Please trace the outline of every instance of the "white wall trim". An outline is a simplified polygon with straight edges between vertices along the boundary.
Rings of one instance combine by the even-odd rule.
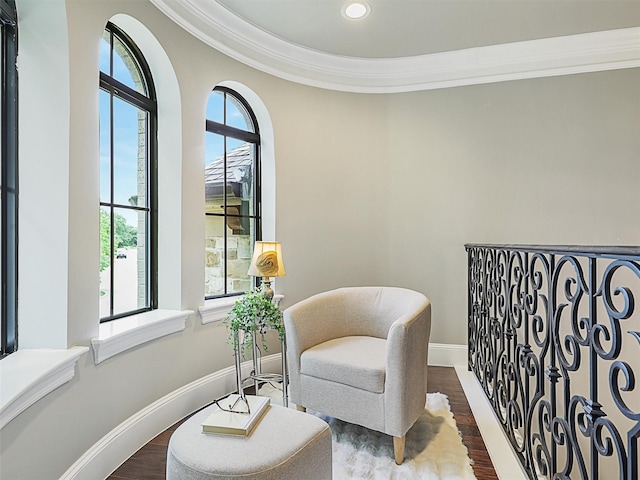
[[[72,379],[75,374],[75,366],[79,358],[88,351],[89,347],[74,347],[65,350],[51,349],[22,349],[8,356],[0,361],[0,377],[2,381],[2,388],[0,388],[0,429],[29,407],[58,387]]]
[[[298,83],[335,90],[365,93],[394,93],[478,84],[634,67],[640,66],[640,27],[629,28],[480,47],[440,53],[398,58],[360,58],[332,55],[289,43],[243,20],[214,0],[151,0],[159,9],[180,26],[204,42],[238,61],[265,72]]]
[[[218,299],[207,300],[203,306],[198,307],[198,311],[203,325],[205,324],[224,321],[229,312],[233,307],[238,297],[226,297]]]
[[[454,367],[461,366],[466,367],[468,363],[468,352],[467,345],[447,344],[429,343],[428,364],[434,366],[441,366]]]
[[[142,344],[169,334],[185,330],[186,320],[194,312],[190,310],[179,311],[165,310],[158,309],[100,324],[99,331],[99,337],[91,339],[95,365],[113,356]]]
[[[221,322],[225,320],[228,314],[235,304],[235,303],[240,297],[233,296],[235,297],[227,297],[207,300],[203,306],[198,307],[198,312],[201,319],[201,324],[206,324],[216,322]],[[276,294],[274,297],[274,301],[277,306],[284,297],[282,294]]]
[[[215,398],[219,398],[235,390],[235,368],[230,366],[188,384],[158,400],[129,418],[98,441],[67,470],[60,480],[91,480],[108,476],[139,449],[157,435],[179,420],[208,404]],[[466,366],[466,346],[456,345],[430,344],[430,365],[437,365],[432,362],[432,353],[436,352],[436,358],[443,362],[449,359],[459,362],[462,349]],[[262,358],[262,372],[267,373],[281,373],[281,353],[276,353]],[[252,367],[252,361],[243,362],[243,378],[248,377]],[[454,366],[455,364],[436,363],[439,365]]]
[[[140,411],[126,420],[98,441],[84,454],[61,476],[59,480],[93,480],[107,477],[140,448],[171,425],[208,404],[213,400],[236,390],[235,379],[235,368],[231,366],[201,378],[163,397]],[[265,356],[262,361],[262,371],[266,373],[281,373],[281,353]],[[248,375],[252,367],[252,361],[243,362],[243,378]]]
[[[456,372],[477,424],[498,478],[502,480],[528,480],[527,476],[516,456],[515,451],[511,456],[505,453],[514,452],[486,396],[476,378],[472,372],[467,371],[466,367],[456,367]]]

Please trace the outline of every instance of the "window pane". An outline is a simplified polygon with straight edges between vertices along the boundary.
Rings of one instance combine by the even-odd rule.
[[[111,287],[111,267],[110,263],[111,259],[110,254],[111,250],[110,233],[110,223],[111,217],[108,209],[104,207],[100,209],[100,304],[99,302],[100,318],[105,317],[110,315]]]
[[[4,28],[2,23],[0,21],[0,52],[4,52],[5,45],[4,36]],[[2,134],[4,131],[3,125],[5,121],[4,116],[0,114],[0,148],[2,143]],[[5,94],[4,88],[0,88],[0,105],[4,104],[3,98]]]
[[[217,134],[207,132],[205,138],[206,145],[205,160],[205,211],[213,213],[222,213],[223,197],[223,192],[222,187],[224,183],[224,165],[223,161],[224,149],[224,137]]]
[[[100,71],[110,76],[110,34],[106,29],[103,33],[103,36],[100,43]]]
[[[114,271],[113,278],[113,314],[116,315],[146,307],[148,303],[147,284],[147,259],[145,253],[146,212],[137,212],[125,209],[114,208],[115,215],[114,220],[114,262],[113,267]]]
[[[226,109],[226,124],[250,132],[255,132],[254,125],[247,111],[241,103],[230,95],[227,95]]]
[[[219,123],[224,124],[224,96],[222,92],[217,91],[213,91],[210,95],[207,105],[206,115],[206,119]]]
[[[150,237],[157,234],[153,221],[155,178],[151,173],[155,171],[155,153],[154,144],[149,137],[156,120],[152,80],[142,75],[149,70],[134,44],[114,25],[108,23],[101,48],[101,69],[108,71],[107,62],[112,61],[111,75],[101,75],[101,82],[105,91],[100,91],[100,199],[102,207],[101,216],[101,298],[100,311],[101,321],[108,321],[115,317],[157,308],[157,290],[154,282],[157,272],[151,270],[156,264],[156,252],[151,250],[155,244]],[[146,101],[127,94],[122,82],[147,97]],[[107,50],[110,38],[113,43],[112,51]]]
[[[132,56],[126,46],[116,37],[114,37],[113,54],[113,78],[119,81],[141,93],[146,94],[146,87],[139,67],[137,62]]]
[[[244,292],[250,290],[252,286],[252,278],[247,273],[250,265],[254,233],[251,228],[246,235],[236,235],[232,234],[233,223],[236,219],[229,218],[232,224],[225,227],[223,217],[207,215],[205,222],[205,296],[211,296]],[[225,283],[225,260],[227,273]],[[225,249],[225,228],[227,233]]]
[[[254,169],[255,158],[254,157],[254,145],[230,138],[227,138],[227,206],[235,208],[234,212],[227,211],[231,214],[246,216],[254,214],[254,193],[253,189]],[[249,219],[247,218],[242,222],[244,226],[242,231],[246,232],[248,227]],[[239,233],[242,232],[238,230],[233,233]]]
[[[257,209],[257,144],[236,138],[239,130],[256,133],[249,108],[230,91],[216,90],[210,95],[207,106],[207,119],[222,124],[206,126],[218,133],[206,132],[205,149],[205,297],[239,294],[252,288],[255,280],[247,274],[256,237],[256,228],[259,224]]]
[[[17,228],[18,178],[17,133],[18,124],[17,117],[18,104],[17,99],[17,72],[16,67],[17,45],[17,26],[12,26],[17,20],[14,2],[5,0],[0,21],[0,58],[0,102],[2,109],[0,117],[0,149],[2,153],[0,176],[3,180],[0,187],[2,202],[0,206],[2,228],[0,238],[0,265],[2,273],[2,293],[0,303],[0,358],[17,350],[17,257],[18,247]]]
[[[3,297],[4,296],[0,295],[0,313],[5,311],[3,303]],[[4,236],[0,235],[0,252],[2,252],[3,248]],[[3,328],[4,322],[0,321],[0,338],[3,338]],[[5,267],[2,262],[2,255],[0,255],[0,272],[4,270]],[[2,204],[1,200],[2,196],[0,194],[0,212],[2,212]],[[2,191],[3,185],[0,185],[0,192]],[[2,223],[4,223],[4,218],[2,218]],[[2,352],[0,349],[0,356]],[[2,175],[0,175],[0,178],[2,178]]]
[[[225,294],[225,287],[224,280],[225,276],[224,255],[224,218],[216,216],[205,216],[205,296],[220,295]]]
[[[114,173],[114,203],[124,205],[146,206],[146,181],[147,177],[146,164],[146,113],[120,99],[114,98],[113,106],[114,124],[113,140],[114,148]]]
[[[227,241],[227,293],[242,293],[251,289],[253,285],[253,278],[247,274],[250,266],[254,241],[255,240],[252,227],[244,234],[228,234]],[[233,220],[233,218],[228,218],[228,222]],[[228,231],[232,230],[228,227]]]
[[[100,89],[99,96],[99,102],[100,114],[99,118],[100,160],[100,201],[105,202],[111,202],[111,195],[110,191],[111,183],[110,177],[111,171],[111,155],[110,137],[111,133],[110,118],[110,94]]]

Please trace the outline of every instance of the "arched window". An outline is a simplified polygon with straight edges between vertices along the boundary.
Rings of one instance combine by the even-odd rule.
[[[157,308],[157,167],[157,108],[155,92],[149,68],[134,42],[115,25],[108,23],[103,35],[100,57],[100,240],[100,318],[102,322]]]
[[[0,51],[1,75],[0,100],[2,116],[0,131],[1,168],[0,177],[1,186],[0,203],[1,230],[0,241],[0,260],[2,289],[0,295],[0,308],[1,316],[0,329],[1,345],[0,358],[17,350],[17,287],[18,203],[17,102],[17,70],[16,66],[17,50],[17,15],[14,0],[0,0]]]
[[[249,104],[233,90],[225,87],[216,87],[209,97],[206,116],[205,171],[205,299],[241,294],[254,287],[254,280],[248,274],[254,242],[261,239],[260,214],[260,159],[259,155],[260,137],[256,118]]]

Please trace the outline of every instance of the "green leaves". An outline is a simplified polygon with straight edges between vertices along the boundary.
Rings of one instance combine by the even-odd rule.
[[[255,289],[246,293],[237,301],[225,320],[225,324],[229,329],[229,335],[227,342],[233,345],[235,352],[240,347],[243,354],[247,348],[251,347],[253,340],[253,332],[260,336],[262,341],[262,347],[267,350],[265,335],[269,330],[277,330],[280,340],[284,340],[284,332],[283,315],[279,307],[268,298],[266,292],[260,289]],[[240,344],[238,346],[238,337],[241,337]],[[236,335],[237,332],[244,332],[240,335]]]
[[[116,213],[114,217],[114,233],[113,237],[114,245],[114,254],[117,249],[129,247],[135,247],[137,244],[137,229],[130,225],[128,225],[125,217]],[[103,208],[100,209],[100,272],[110,266],[111,244],[111,218],[109,212]]]

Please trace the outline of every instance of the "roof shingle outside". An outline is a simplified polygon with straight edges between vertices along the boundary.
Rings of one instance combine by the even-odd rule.
[[[227,153],[227,170],[230,177],[227,181],[240,181],[245,174],[247,167],[251,168],[253,161],[253,144],[249,143],[245,143],[239,147]],[[224,181],[224,166],[223,157],[219,157],[205,167],[205,185],[222,184]]]

